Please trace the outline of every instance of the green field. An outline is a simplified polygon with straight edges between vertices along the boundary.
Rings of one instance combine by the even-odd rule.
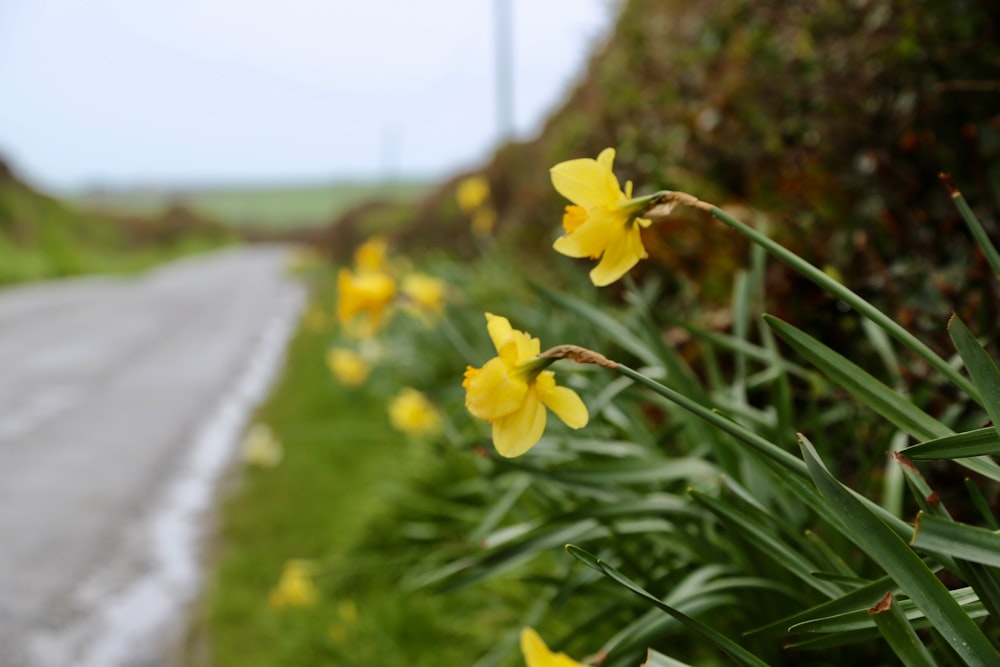
[[[186,189],[142,189],[96,192],[73,197],[74,203],[104,211],[119,213],[153,214],[175,205],[180,205],[204,216],[235,226],[280,227],[325,225],[351,207],[371,199],[408,200],[415,199],[427,192],[429,185],[417,181],[395,182],[390,184],[360,181],[332,183],[210,187]]]

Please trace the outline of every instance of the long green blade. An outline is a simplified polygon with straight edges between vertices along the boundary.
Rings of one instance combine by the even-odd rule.
[[[911,544],[914,548],[924,550],[936,554],[947,554],[955,558],[1000,568],[1000,533],[983,528],[955,522],[921,513],[918,518]]]
[[[994,648],[978,626],[954,599],[947,589],[913,550],[845,487],[831,475],[822,463],[811,443],[803,436],[801,440],[802,453],[810,474],[820,491],[848,527],[852,541],[866,553],[899,584],[901,590],[913,600],[952,648],[970,665],[983,666],[1000,664],[1000,653]]]
[[[610,578],[676,619],[690,629],[702,635],[740,664],[752,667],[768,667],[766,663],[729,638],[701,622],[668,605],[644,589],[613,567],[574,545],[567,545],[568,552],[589,566],[597,569]]]
[[[940,437],[907,447],[900,452],[913,460],[955,459],[985,455],[1000,454],[1000,435],[995,428],[989,427],[961,433]]]
[[[993,421],[993,426],[1000,434],[1000,371],[993,360],[971,332],[957,315],[953,315],[948,326],[948,330],[958,352],[964,363],[973,383],[981,395],[987,413]]]
[[[870,374],[859,366],[794,326],[770,315],[764,315],[765,322],[787,343],[831,380],[845,389],[860,401],[904,431],[921,440],[927,440],[947,435],[951,432],[946,426],[921,410],[911,402]]]

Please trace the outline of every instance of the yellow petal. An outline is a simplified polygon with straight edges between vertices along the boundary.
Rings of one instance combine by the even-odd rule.
[[[648,256],[642,243],[639,227],[634,224],[630,224],[623,232],[615,235],[604,254],[601,261],[590,273],[591,280],[595,286],[606,286],[618,280],[642,259]]]
[[[521,650],[526,663],[527,667],[585,667],[580,663],[573,660],[563,653],[552,653],[537,632],[530,628],[523,628],[520,640]]]
[[[615,221],[606,216],[593,217],[569,234],[564,235],[555,240],[553,247],[557,252],[570,257],[578,257],[597,258],[605,251],[612,239]]]
[[[507,318],[490,313],[486,313],[487,325],[488,333],[497,351],[501,352],[504,347],[513,340],[513,330]]]
[[[612,205],[623,197],[616,177],[611,170],[615,152],[610,148],[602,151],[597,160],[586,158],[575,159],[559,163],[550,170],[553,185],[558,192],[575,204],[588,208]]]
[[[533,337],[526,333],[514,329],[514,338],[516,345],[518,361],[538,356],[541,352],[539,339]]]
[[[466,381],[463,383],[466,389],[466,406],[470,413],[481,419],[494,420],[510,414],[520,409],[525,402],[528,392],[528,385],[524,380],[512,375],[502,359],[495,357],[489,361],[480,369],[469,369],[466,374]]]
[[[493,420],[493,427],[492,438],[497,452],[505,457],[514,457],[522,455],[534,446],[543,434],[546,422],[546,410],[538,396],[534,391],[528,391],[522,406],[517,410],[503,417]]]
[[[554,373],[550,371],[543,371],[536,379],[535,386],[542,403],[551,410],[570,428],[577,429],[586,426],[589,420],[589,414],[585,404],[576,392],[568,388],[555,385]]]

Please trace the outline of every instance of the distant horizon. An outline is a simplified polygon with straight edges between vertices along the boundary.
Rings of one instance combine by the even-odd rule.
[[[59,197],[75,197],[108,192],[130,192],[151,191],[166,192],[233,191],[294,188],[311,189],[341,185],[376,185],[381,183],[428,184],[445,181],[465,173],[472,173],[491,159],[495,151],[491,150],[478,164],[471,164],[463,168],[443,169],[438,173],[429,171],[425,173],[405,173],[388,176],[358,173],[335,173],[325,176],[310,173],[299,176],[283,174],[270,178],[263,176],[242,178],[221,176],[216,180],[204,179],[167,181],[139,180],[131,182],[119,182],[84,184],[63,187],[49,188],[37,182],[14,160],[0,146],[0,162],[6,165],[15,177],[37,191]]]

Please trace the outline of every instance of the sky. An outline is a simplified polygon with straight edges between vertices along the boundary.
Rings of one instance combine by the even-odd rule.
[[[57,193],[100,187],[165,186],[321,181],[328,179],[400,177],[438,178],[486,160],[500,133],[496,97],[495,0],[0,0],[0,156],[33,185]],[[531,138],[584,70],[589,54],[606,36],[614,20],[616,0],[511,0],[514,137]]]

